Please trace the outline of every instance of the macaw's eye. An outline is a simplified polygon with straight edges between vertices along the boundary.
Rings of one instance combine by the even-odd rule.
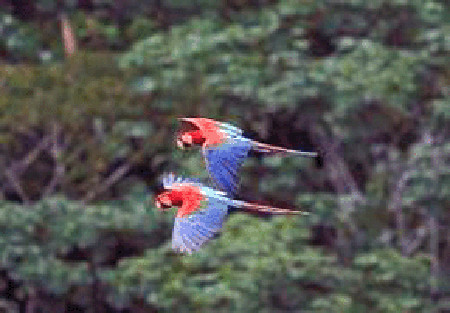
[[[173,207],[172,206],[172,202],[169,197],[168,197],[165,195],[157,198],[155,202],[157,207],[157,208],[161,209],[165,209]]]
[[[167,209],[172,207],[172,205],[170,205],[158,202],[157,205],[158,208],[161,209]]]
[[[180,149],[184,149],[188,147],[189,146],[185,144],[181,139],[182,138],[177,138],[177,145]]]
[[[178,138],[177,141],[177,145],[180,149],[184,149],[192,147],[192,143],[188,143],[184,142],[181,138]]]
[[[184,149],[192,147],[193,143],[192,141],[192,137],[188,134],[184,133],[177,135],[176,141],[177,145],[180,149]]]

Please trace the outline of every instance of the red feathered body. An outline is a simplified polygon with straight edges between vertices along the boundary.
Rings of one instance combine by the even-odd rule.
[[[171,200],[174,206],[182,206],[178,210],[176,217],[182,217],[190,214],[196,211],[201,207],[201,202],[206,199],[202,194],[200,188],[195,186],[185,185],[181,185],[175,189],[174,189],[169,192],[168,196]]]

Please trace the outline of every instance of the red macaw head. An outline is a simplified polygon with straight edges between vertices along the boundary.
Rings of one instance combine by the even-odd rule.
[[[166,210],[174,206],[181,206],[183,201],[183,196],[181,192],[177,190],[168,190],[170,191],[165,191],[159,194],[155,199],[155,204],[159,210]]]
[[[177,139],[177,145],[180,149],[184,149],[189,148],[193,146],[201,146],[205,140],[204,136],[200,130],[192,130],[190,131],[182,131],[178,134]]]
[[[177,135],[177,145],[180,149],[184,149],[189,148],[195,146],[202,146],[206,139],[205,134],[200,126],[196,123],[190,120],[181,119],[182,121],[181,127]]]
[[[156,197],[155,202],[155,204],[157,208],[162,210],[167,209],[172,207],[172,202],[169,192],[164,192]]]

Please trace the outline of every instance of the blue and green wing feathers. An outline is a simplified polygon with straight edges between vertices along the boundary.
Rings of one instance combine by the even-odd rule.
[[[223,201],[209,198],[207,206],[203,209],[187,216],[175,218],[175,222],[172,239],[172,248],[177,251],[191,253],[198,250],[202,245],[211,239],[221,230],[223,222],[228,212],[228,205]]]
[[[206,162],[207,169],[212,179],[217,187],[231,196],[235,194],[238,182],[238,174],[243,162],[246,158],[252,146],[251,142],[246,138],[235,136],[237,137],[231,137],[220,145],[205,148],[203,152]]]

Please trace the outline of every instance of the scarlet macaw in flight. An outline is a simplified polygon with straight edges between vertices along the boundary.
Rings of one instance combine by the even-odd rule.
[[[258,142],[245,137],[242,130],[230,124],[216,121],[212,119],[204,118],[179,118],[185,127],[177,134],[177,145],[182,149],[193,146],[201,146],[207,169],[217,187],[231,195],[235,193],[238,180],[237,174],[243,162],[247,156],[250,150],[254,150],[267,153],[290,153],[306,157],[318,157],[317,153],[313,152],[306,152],[282,148]]]
[[[244,201],[228,199],[225,192],[216,190],[205,186],[198,182],[189,179],[177,178],[172,174],[164,175],[163,182],[164,191],[155,197],[155,205],[161,210],[166,210],[174,206],[179,207],[176,215],[172,237],[172,247],[175,251],[191,253],[198,250],[202,245],[211,239],[221,230],[223,222],[228,213],[229,208],[233,207],[249,211],[263,212],[271,214],[308,214],[308,212],[294,211],[250,203]]]

